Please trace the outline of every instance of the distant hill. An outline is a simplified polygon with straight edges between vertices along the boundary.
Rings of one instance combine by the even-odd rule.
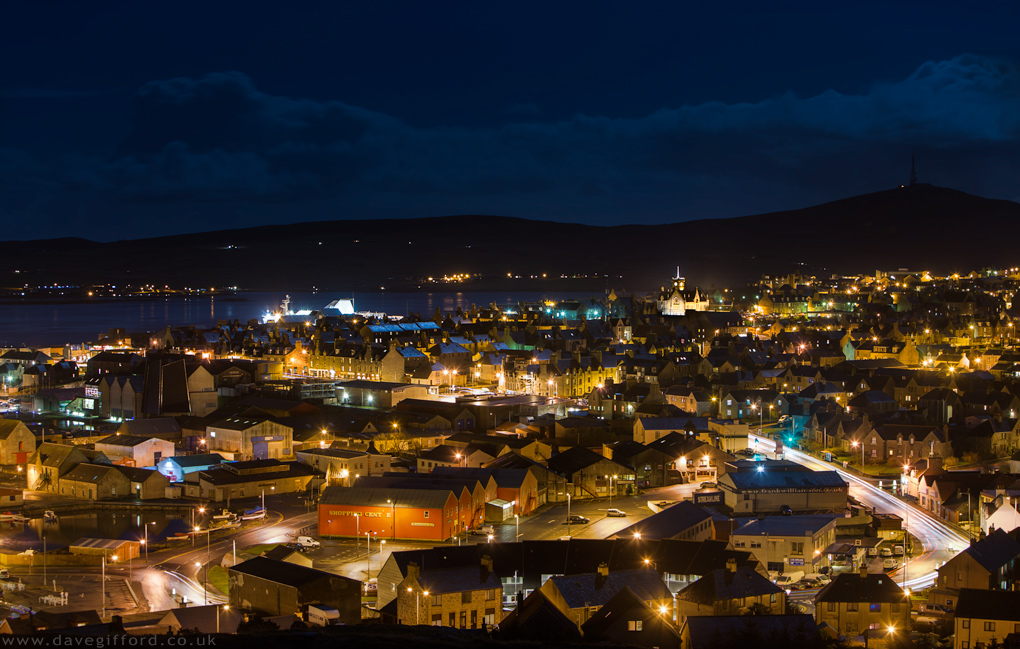
[[[313,222],[104,243],[72,238],[6,243],[0,287],[56,283],[149,283],[182,286],[239,286],[243,288],[301,291],[314,287],[326,291],[417,289],[420,278],[456,273],[479,273],[485,278],[456,288],[463,290],[603,290],[608,287],[651,291],[666,283],[678,266],[688,279],[705,287],[715,283],[733,284],[800,268],[812,273],[861,272],[906,267],[916,270],[965,271],[991,265],[1019,265],[1020,255],[1012,241],[1013,228],[1020,224],[1020,203],[982,198],[946,188],[915,184],[802,209],[726,219],[703,220],[663,225],[588,226],[493,216],[453,216],[421,219]],[[588,274],[588,280],[560,278]]]

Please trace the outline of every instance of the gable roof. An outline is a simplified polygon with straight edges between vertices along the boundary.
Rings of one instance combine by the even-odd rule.
[[[816,595],[815,602],[838,602],[901,603],[907,601],[907,596],[903,589],[889,575],[875,573],[864,576],[857,573],[844,573],[839,575]]]
[[[505,634],[511,637],[532,637],[546,641],[581,641],[581,635],[576,625],[561,611],[555,606],[541,590],[536,589],[530,594],[497,625],[501,636]]]
[[[1011,536],[1001,529],[996,529],[992,534],[968,547],[963,552],[971,556],[977,563],[990,572],[995,572],[1020,555],[1020,544]]]
[[[586,639],[598,640],[617,621],[636,614],[646,619],[660,619],[658,612],[652,610],[648,604],[632,591],[629,587],[625,586],[618,592],[581,626]],[[663,633],[671,635],[679,642],[679,633],[667,620],[663,619],[658,629]]]
[[[596,573],[556,576],[550,579],[563,598],[569,609],[604,605],[624,587],[628,587],[644,601],[670,599],[672,595],[657,571],[649,568],[618,571],[603,575]]]
[[[804,645],[806,641],[817,638],[820,633],[812,615],[806,614],[789,615],[707,616],[688,616],[682,628],[682,634],[689,638],[689,645],[684,649],[727,649],[731,647],[750,647],[759,646],[761,642],[773,639],[790,646]]]
[[[1000,620],[1020,622],[1020,591],[1005,591],[965,588],[960,590],[955,615],[959,618],[976,618],[990,620]]]
[[[633,537],[637,534],[643,539],[656,539],[671,538],[688,530],[695,526],[712,518],[712,514],[690,501],[682,501],[615,533],[614,536],[622,538]]]
[[[727,569],[714,570],[678,592],[676,599],[700,604],[713,605],[720,601],[782,593],[782,589],[765,577],[748,567],[741,566],[732,571]]]
[[[228,568],[232,572],[237,572],[266,580],[299,588],[304,585],[318,581],[325,578],[340,580],[351,585],[357,584],[360,589],[360,582],[343,576],[310,568],[295,564],[259,556]]]

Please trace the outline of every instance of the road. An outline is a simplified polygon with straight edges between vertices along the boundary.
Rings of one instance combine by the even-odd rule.
[[[248,546],[258,544],[293,542],[298,529],[316,522],[316,513],[312,512],[286,518],[281,513],[270,510],[264,524],[249,528],[220,540],[214,540],[200,534],[196,537],[194,546],[188,541],[182,541],[185,545],[179,550],[163,551],[152,557],[153,565],[138,565],[148,563],[144,557],[134,560],[136,581],[141,582],[151,610],[164,610],[178,606],[174,598],[187,597],[188,601],[196,603],[227,603],[226,598],[214,593],[206,593],[204,587],[206,569],[220,563],[220,559],[225,555]],[[124,573],[124,568],[118,568],[118,573]]]
[[[923,547],[923,553],[913,558],[899,570],[890,573],[895,579],[911,589],[925,588],[933,584],[937,576],[936,569],[970,543],[967,535],[923,510],[879,488],[867,480],[815,458],[803,452],[785,446],[784,457],[814,470],[835,470],[849,485],[849,493],[859,501],[881,513],[893,514],[901,517],[908,532],[920,541]],[[775,449],[774,442],[767,438],[751,434],[752,447],[772,454]]]

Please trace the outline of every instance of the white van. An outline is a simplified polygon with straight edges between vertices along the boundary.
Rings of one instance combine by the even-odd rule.
[[[304,549],[313,549],[321,547],[321,542],[312,538],[309,536],[298,536],[296,542],[299,545]]]
[[[307,620],[310,624],[318,626],[327,626],[339,623],[339,611],[334,607],[322,604],[310,604],[308,607]]]

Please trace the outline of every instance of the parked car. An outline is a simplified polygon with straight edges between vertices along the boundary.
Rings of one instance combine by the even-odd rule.
[[[296,542],[302,549],[315,549],[321,547],[321,542],[308,536],[298,536]]]
[[[712,488],[719,487],[717,483],[713,481],[705,481],[700,484],[701,489],[702,488]]]
[[[892,558],[888,558],[883,560],[883,570],[889,571],[890,570],[894,570],[899,566],[896,560]]]
[[[777,421],[777,423],[782,424],[783,424],[789,421],[790,417],[789,415],[781,415]]]
[[[878,555],[878,548],[873,546],[866,548],[866,553],[868,557],[877,557]]]
[[[904,549],[903,545],[895,545],[893,549],[893,552],[894,556],[903,556],[904,554]]]
[[[579,515],[572,515],[568,516],[565,524],[586,524],[590,522],[589,518]]]
[[[792,510],[790,506],[785,504],[780,506],[780,511],[781,515],[788,516],[792,515]]]
[[[471,530],[470,533],[471,535],[482,536],[486,536],[494,534],[494,527],[491,525],[487,525],[476,529]]]
[[[945,616],[954,613],[953,609],[937,604],[921,604],[919,608],[919,612],[921,615],[936,616]]]
[[[879,552],[881,557],[885,558],[892,557],[893,555],[892,549],[888,547],[882,547]]]
[[[608,509],[606,515],[609,517],[625,517],[627,513],[618,509],[612,508]]]

